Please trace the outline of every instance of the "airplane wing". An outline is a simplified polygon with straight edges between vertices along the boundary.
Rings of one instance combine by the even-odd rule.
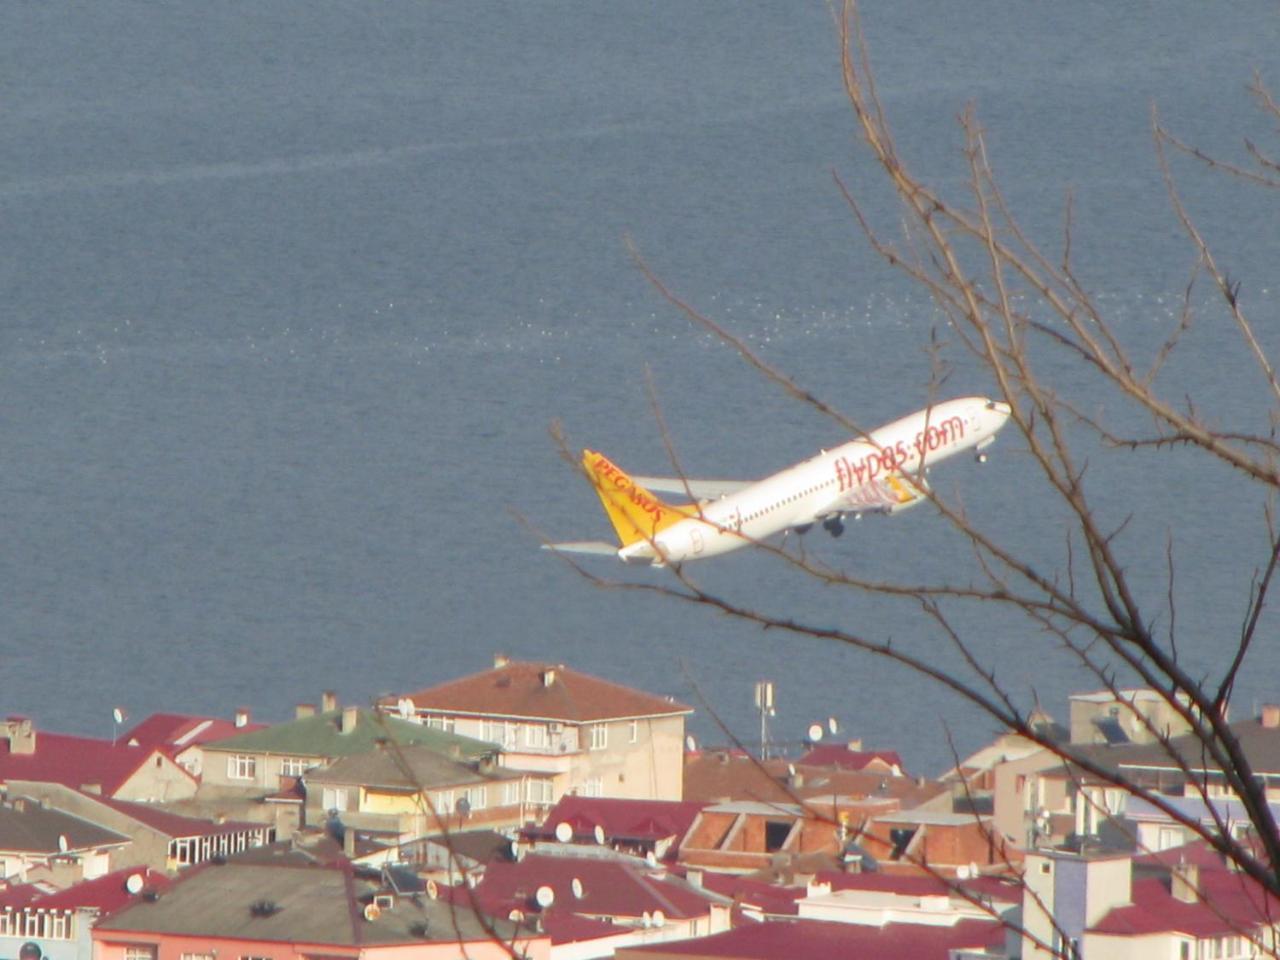
[[[655,491],[691,496],[700,501],[712,500],[735,493],[752,485],[755,481],[700,479],[673,477],[633,476],[634,481],[642,486]]]
[[[558,552],[599,555],[618,556],[618,546],[602,541],[572,541],[570,542],[548,543],[542,545],[542,549]]]

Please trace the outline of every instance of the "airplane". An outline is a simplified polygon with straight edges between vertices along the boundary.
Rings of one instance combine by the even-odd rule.
[[[612,555],[624,561],[658,566],[721,555],[792,529],[802,533],[818,522],[834,537],[844,532],[844,517],[876,513],[893,514],[927,500],[926,471],[936,463],[972,449],[980,463],[986,461],[986,449],[1010,417],[1010,405],[983,397],[965,397],[939,402],[758,481],[697,480],[680,477],[630,476],[599,452],[583,450],[582,469],[594,487],[617,534],[619,545],[594,540],[544,544],[544,548],[559,552]],[[684,495],[695,502],[673,505],[654,496],[653,490]]]

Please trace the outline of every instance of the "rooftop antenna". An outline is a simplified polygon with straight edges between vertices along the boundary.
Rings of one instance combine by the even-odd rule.
[[[112,745],[115,746],[117,741],[117,734],[118,726],[123,723],[126,716],[125,711],[119,706],[113,708],[112,713]]]
[[[760,716],[760,754],[762,760],[768,759],[769,754],[768,735],[768,719],[776,715],[774,704],[774,692],[775,686],[773,681],[760,681],[755,684],[755,704]]]

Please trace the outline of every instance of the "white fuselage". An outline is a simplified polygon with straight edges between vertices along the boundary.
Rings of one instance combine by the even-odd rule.
[[[1009,406],[980,397],[968,397],[946,401],[883,426],[866,437],[845,444],[769,476],[737,492],[702,504],[700,513],[661,530],[650,540],[639,541],[617,551],[622,559],[631,561],[676,562],[724,554],[788,529],[847,514],[890,511],[919,502],[919,497],[904,500],[903,491],[920,487],[925,470],[958,453],[987,446],[1009,417]]]

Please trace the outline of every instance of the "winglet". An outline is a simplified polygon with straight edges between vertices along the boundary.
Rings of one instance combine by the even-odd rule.
[[[649,540],[660,531],[695,513],[694,508],[667,504],[642,487],[601,453],[584,449],[582,463],[584,471],[596,490],[623,548],[637,542]]]

